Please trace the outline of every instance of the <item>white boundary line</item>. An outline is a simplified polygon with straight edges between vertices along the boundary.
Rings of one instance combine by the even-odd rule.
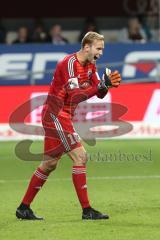
[[[106,176],[100,177],[102,176],[92,177],[88,177],[87,180],[134,180],[151,179],[160,179],[160,175],[147,175],[149,176],[145,175],[147,176]],[[0,183],[2,184],[4,183],[21,182],[27,182],[31,179],[27,179],[21,180],[23,179],[12,180],[8,180],[0,179]],[[69,178],[52,178],[54,179],[49,179],[46,181],[52,181],[50,182],[59,181],[70,181],[73,179]]]

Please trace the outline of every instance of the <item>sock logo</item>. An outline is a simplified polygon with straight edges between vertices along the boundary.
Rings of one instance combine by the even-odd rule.
[[[82,186],[82,189],[87,189],[87,184],[86,184]]]
[[[36,186],[35,189],[41,189],[41,186]]]

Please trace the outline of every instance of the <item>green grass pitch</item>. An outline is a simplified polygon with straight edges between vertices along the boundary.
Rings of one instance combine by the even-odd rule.
[[[36,214],[45,217],[45,221],[21,221],[16,219],[15,214],[16,207],[18,206],[28,184],[28,181],[39,162],[22,161],[15,156],[14,149],[17,142],[0,142],[0,240],[21,240],[19,239],[27,240],[82,240],[99,240],[103,239],[112,240],[160,240],[160,140],[107,140],[97,142],[96,146],[92,147],[85,145],[89,155],[88,168],[88,189],[91,202],[94,208],[110,215],[110,220],[90,221],[81,221],[81,209],[74,190],[71,179],[71,170],[72,162],[67,156],[63,156],[56,171],[50,176],[48,181],[44,186],[33,203],[32,207]],[[41,152],[43,143],[39,141],[33,143],[31,150],[35,153]]]

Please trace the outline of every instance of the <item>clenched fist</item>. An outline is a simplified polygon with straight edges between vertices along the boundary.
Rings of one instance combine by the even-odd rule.
[[[109,74],[108,79],[109,77],[111,87],[118,87],[119,86],[122,79],[121,80],[121,75],[120,74],[117,70]]]
[[[117,87],[119,86],[122,79],[121,80],[121,76],[120,73],[116,70],[113,72],[111,72],[111,70],[107,68],[106,68],[103,74],[102,79],[100,82],[98,87],[100,88],[98,89],[106,89],[104,88],[108,89],[112,87]]]

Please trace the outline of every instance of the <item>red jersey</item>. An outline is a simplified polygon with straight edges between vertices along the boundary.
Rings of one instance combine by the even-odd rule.
[[[67,56],[61,61],[57,65],[50,88],[47,100],[46,101],[47,109],[52,112],[57,116],[59,115],[65,117],[72,117],[76,108],[77,104],[95,95],[96,95],[100,98],[102,98],[106,95],[107,91],[105,90],[98,90],[97,86],[100,80],[96,68],[95,64],[89,63],[85,65],[81,65],[77,58],[76,53]]]

